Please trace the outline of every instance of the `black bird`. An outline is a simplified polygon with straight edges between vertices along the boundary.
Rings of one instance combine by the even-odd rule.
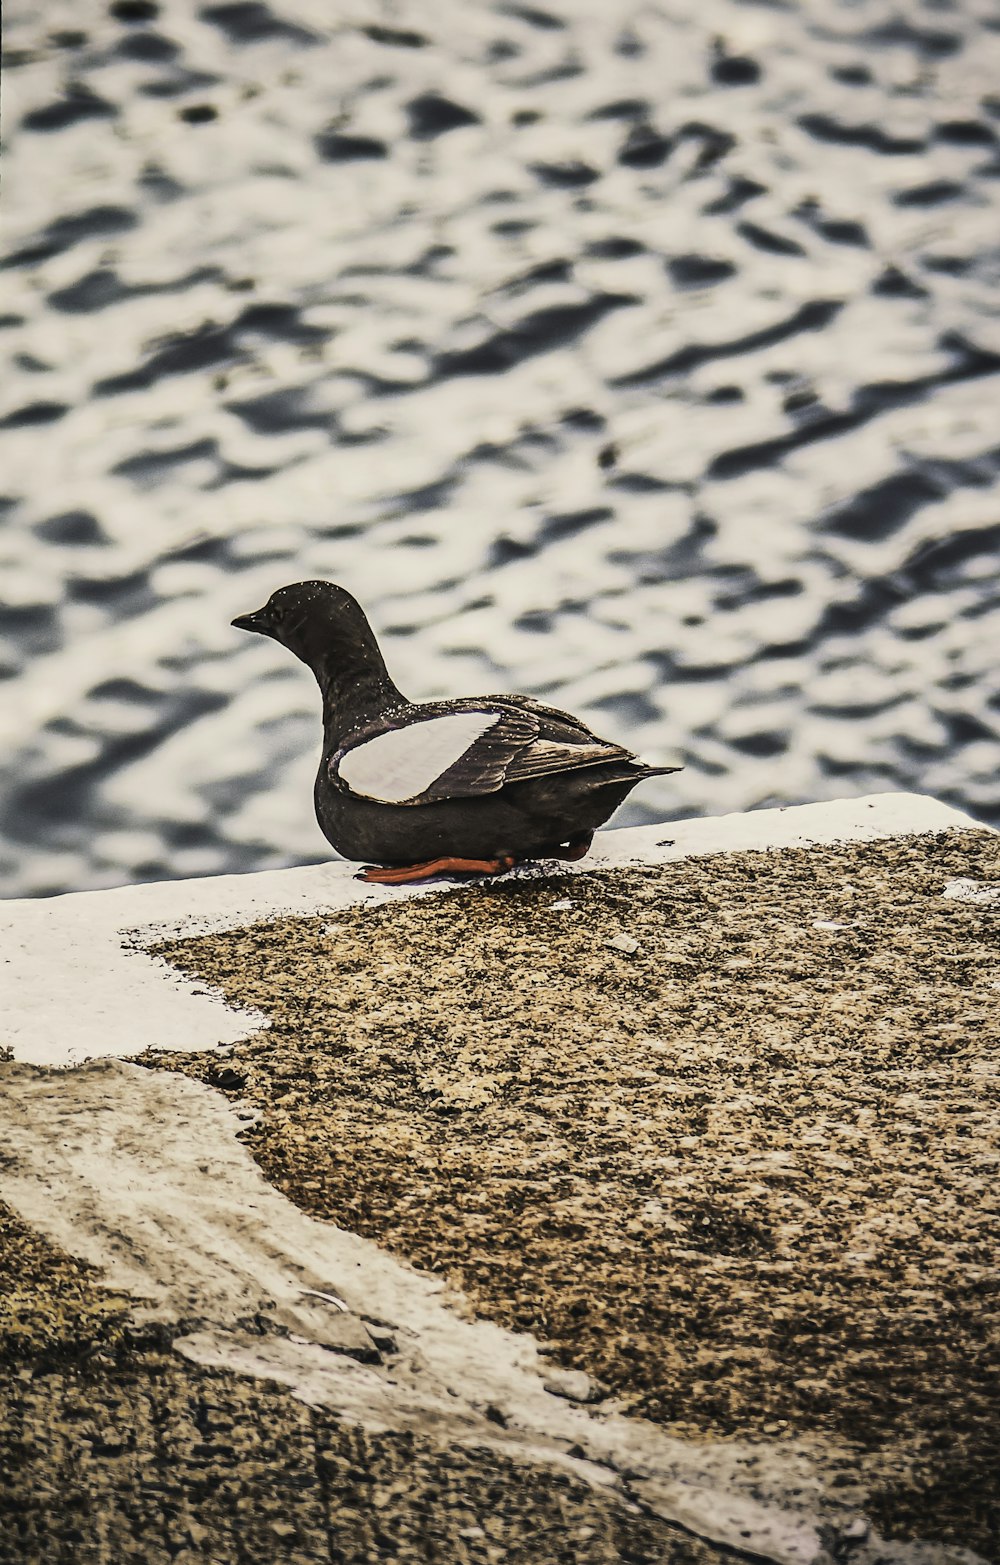
[[[540,857],[583,858],[595,832],[640,780],[680,769],[647,765],[626,748],[599,738],[578,719],[524,696],[500,695],[420,703],[409,703],[389,677],[376,638],[358,602],[341,587],[325,581],[305,581],[278,589],[261,610],[234,619],[233,626],[277,639],[312,669],[323,696],[324,743],[314,794],[318,824],[333,847],[346,858],[375,860],[358,878],[379,883],[401,884],[451,872],[499,873],[524,860]]]

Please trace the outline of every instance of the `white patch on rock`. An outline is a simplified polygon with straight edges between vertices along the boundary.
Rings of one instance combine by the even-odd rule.
[[[377,736],[352,748],[338,763],[338,776],[356,794],[379,802],[400,803],[418,796],[461,758],[474,742],[499,721],[501,713],[473,711],[454,713],[413,723]]]
[[[970,878],[957,878],[947,883],[942,894],[947,898],[980,905],[988,905],[1000,903],[1000,885],[977,881]]]
[[[148,955],[146,948],[161,940],[243,927],[284,916],[335,915],[346,908],[418,896],[448,895],[453,887],[432,882],[394,888],[357,882],[352,864],[330,861],[301,868],[156,883],[45,898],[0,901],[3,1001],[0,1040],[21,1061],[54,1066],[74,1065],[92,1057],[124,1057],[148,1048],[192,1051],[224,1047],[268,1025],[266,1016],[230,1006],[219,992]],[[673,822],[666,840],[661,825],[598,832],[588,857],[577,862],[552,861],[514,871],[521,878],[563,877],[631,863],[662,864],[700,855],[855,842],[950,829],[990,829],[947,805],[913,794],[885,794],[856,799]]]
[[[639,949],[639,941],[634,937],[623,932],[607,940],[606,945],[610,948],[628,955],[635,954]]]

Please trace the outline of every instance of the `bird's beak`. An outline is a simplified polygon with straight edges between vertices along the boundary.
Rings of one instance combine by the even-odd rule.
[[[235,628],[265,635],[273,635],[273,630],[262,609],[236,618],[230,623]]]

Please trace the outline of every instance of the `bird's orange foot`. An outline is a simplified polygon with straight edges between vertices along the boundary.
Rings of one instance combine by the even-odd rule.
[[[502,873],[513,866],[516,861],[512,856],[503,856],[492,859],[469,859],[448,856],[409,866],[367,866],[354,877],[368,883],[391,885],[402,885],[417,882],[452,873],[493,875]]]

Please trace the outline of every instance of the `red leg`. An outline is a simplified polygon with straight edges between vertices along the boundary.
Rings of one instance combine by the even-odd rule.
[[[395,885],[414,883],[450,873],[474,873],[488,875],[499,874],[512,867],[515,861],[510,855],[488,860],[462,858],[446,856],[434,860],[409,866],[367,866],[355,878],[369,883]]]

